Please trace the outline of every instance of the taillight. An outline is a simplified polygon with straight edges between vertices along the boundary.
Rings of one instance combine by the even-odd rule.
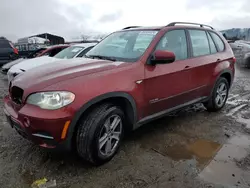
[[[13,48],[14,53],[17,54],[18,54],[18,52],[17,48]]]
[[[9,43],[13,50],[15,54],[18,54],[18,49],[14,47],[14,46],[10,41]]]

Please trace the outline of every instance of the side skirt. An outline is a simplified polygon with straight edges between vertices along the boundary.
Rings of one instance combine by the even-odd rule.
[[[196,98],[198,99],[193,100],[188,102],[174,107],[169,109],[167,109],[163,111],[150,115],[146,117],[145,117],[138,122],[134,125],[134,130],[138,128],[144,124],[148,123],[155,120],[163,117],[175,111],[177,111],[187,107],[194,104],[207,101],[208,99],[207,95],[206,97]]]

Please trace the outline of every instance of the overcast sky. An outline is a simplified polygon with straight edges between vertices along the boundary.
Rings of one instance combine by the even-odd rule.
[[[63,36],[67,41],[82,34],[89,33],[93,34],[98,32],[103,33],[108,33],[130,25],[138,25],[142,26],[153,25],[166,25],[170,22],[175,21],[185,21],[205,23],[213,25],[217,29],[222,29],[242,27],[250,27],[250,0],[159,0],[72,0],[0,0],[0,35],[6,36],[11,40],[15,40],[18,38],[46,32]]]

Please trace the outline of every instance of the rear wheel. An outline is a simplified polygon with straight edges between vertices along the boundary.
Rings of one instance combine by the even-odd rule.
[[[221,110],[225,105],[228,97],[229,89],[229,84],[226,78],[222,77],[220,77],[217,81],[213,90],[212,95],[209,100],[205,104],[204,102],[204,106],[208,109],[207,110],[211,112],[215,112]]]
[[[102,104],[86,116],[88,117],[81,119],[77,132],[76,142],[77,146],[77,151],[80,157],[96,165],[100,165],[112,159],[117,152],[119,148],[121,141],[123,137],[124,129],[124,114],[120,108],[111,104]]]

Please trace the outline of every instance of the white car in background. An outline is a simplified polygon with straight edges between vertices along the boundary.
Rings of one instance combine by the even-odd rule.
[[[80,58],[84,56],[88,51],[94,47],[97,43],[78,43],[80,44],[75,44],[63,50],[57,54],[53,57],[46,56],[38,57],[33,59],[25,60],[11,67],[7,73],[8,80],[9,84],[11,80],[15,78],[14,77],[25,72],[29,70],[40,66],[46,64],[52,63],[59,60],[63,59]]]

